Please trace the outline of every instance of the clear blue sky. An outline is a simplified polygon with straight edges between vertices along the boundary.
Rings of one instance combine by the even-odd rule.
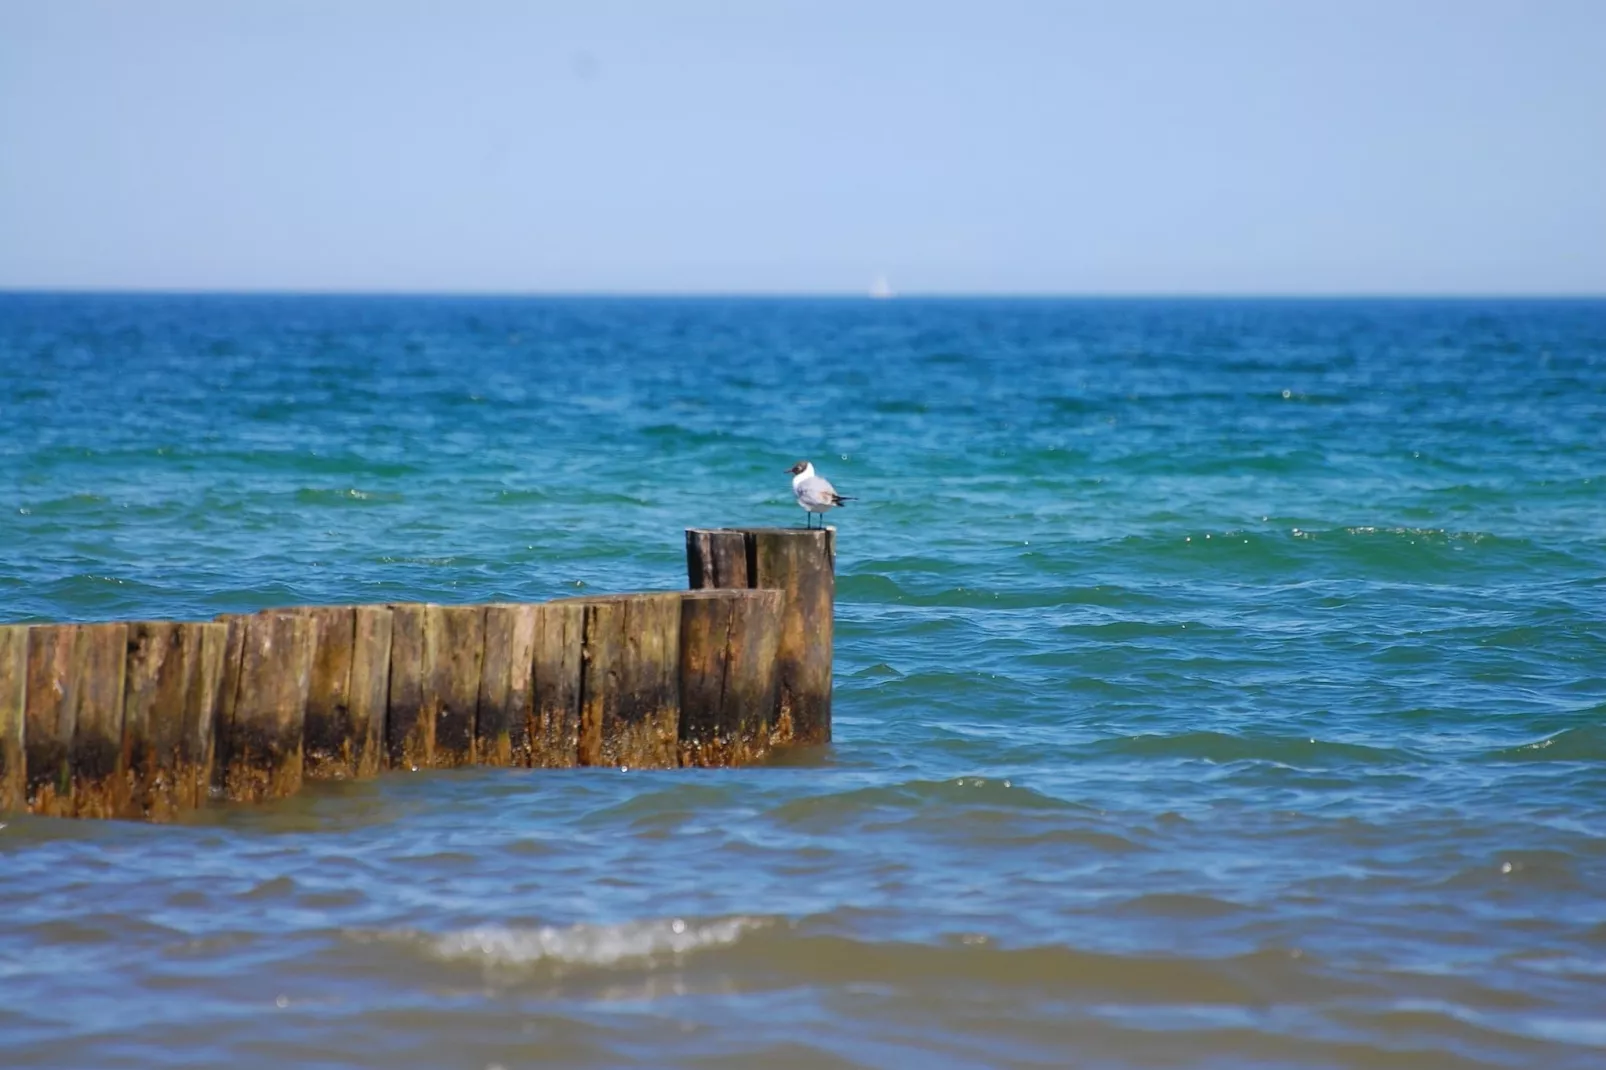
[[[0,287],[482,291],[862,292],[883,272],[899,292],[1172,293],[1606,293],[1606,0],[1527,0],[987,2],[483,0],[0,0]]]

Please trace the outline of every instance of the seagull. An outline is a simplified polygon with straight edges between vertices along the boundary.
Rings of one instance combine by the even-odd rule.
[[[806,510],[806,525],[809,517],[815,514],[823,514],[833,508],[856,499],[839,495],[828,481],[816,475],[813,465],[808,460],[802,460],[786,471],[793,476],[792,484],[794,494],[800,506]]]

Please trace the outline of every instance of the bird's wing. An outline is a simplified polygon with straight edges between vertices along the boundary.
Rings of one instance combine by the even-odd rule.
[[[812,478],[801,481],[796,489],[798,500],[814,504],[834,504],[837,496],[831,484],[823,478],[817,476]]]

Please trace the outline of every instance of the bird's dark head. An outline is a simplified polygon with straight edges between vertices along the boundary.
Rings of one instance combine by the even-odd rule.
[[[802,473],[811,466],[809,461],[801,460],[787,470],[789,475],[798,475]]]

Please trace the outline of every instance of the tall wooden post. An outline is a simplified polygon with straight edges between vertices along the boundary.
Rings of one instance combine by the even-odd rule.
[[[24,733],[27,669],[27,627],[23,625],[0,625],[0,813],[23,810],[26,804],[26,773],[24,759]]]
[[[774,589],[784,592],[777,657],[779,680],[771,733],[775,743],[820,744],[831,740],[832,651],[834,595],[835,528],[687,530],[688,575],[692,589],[735,587]]]

